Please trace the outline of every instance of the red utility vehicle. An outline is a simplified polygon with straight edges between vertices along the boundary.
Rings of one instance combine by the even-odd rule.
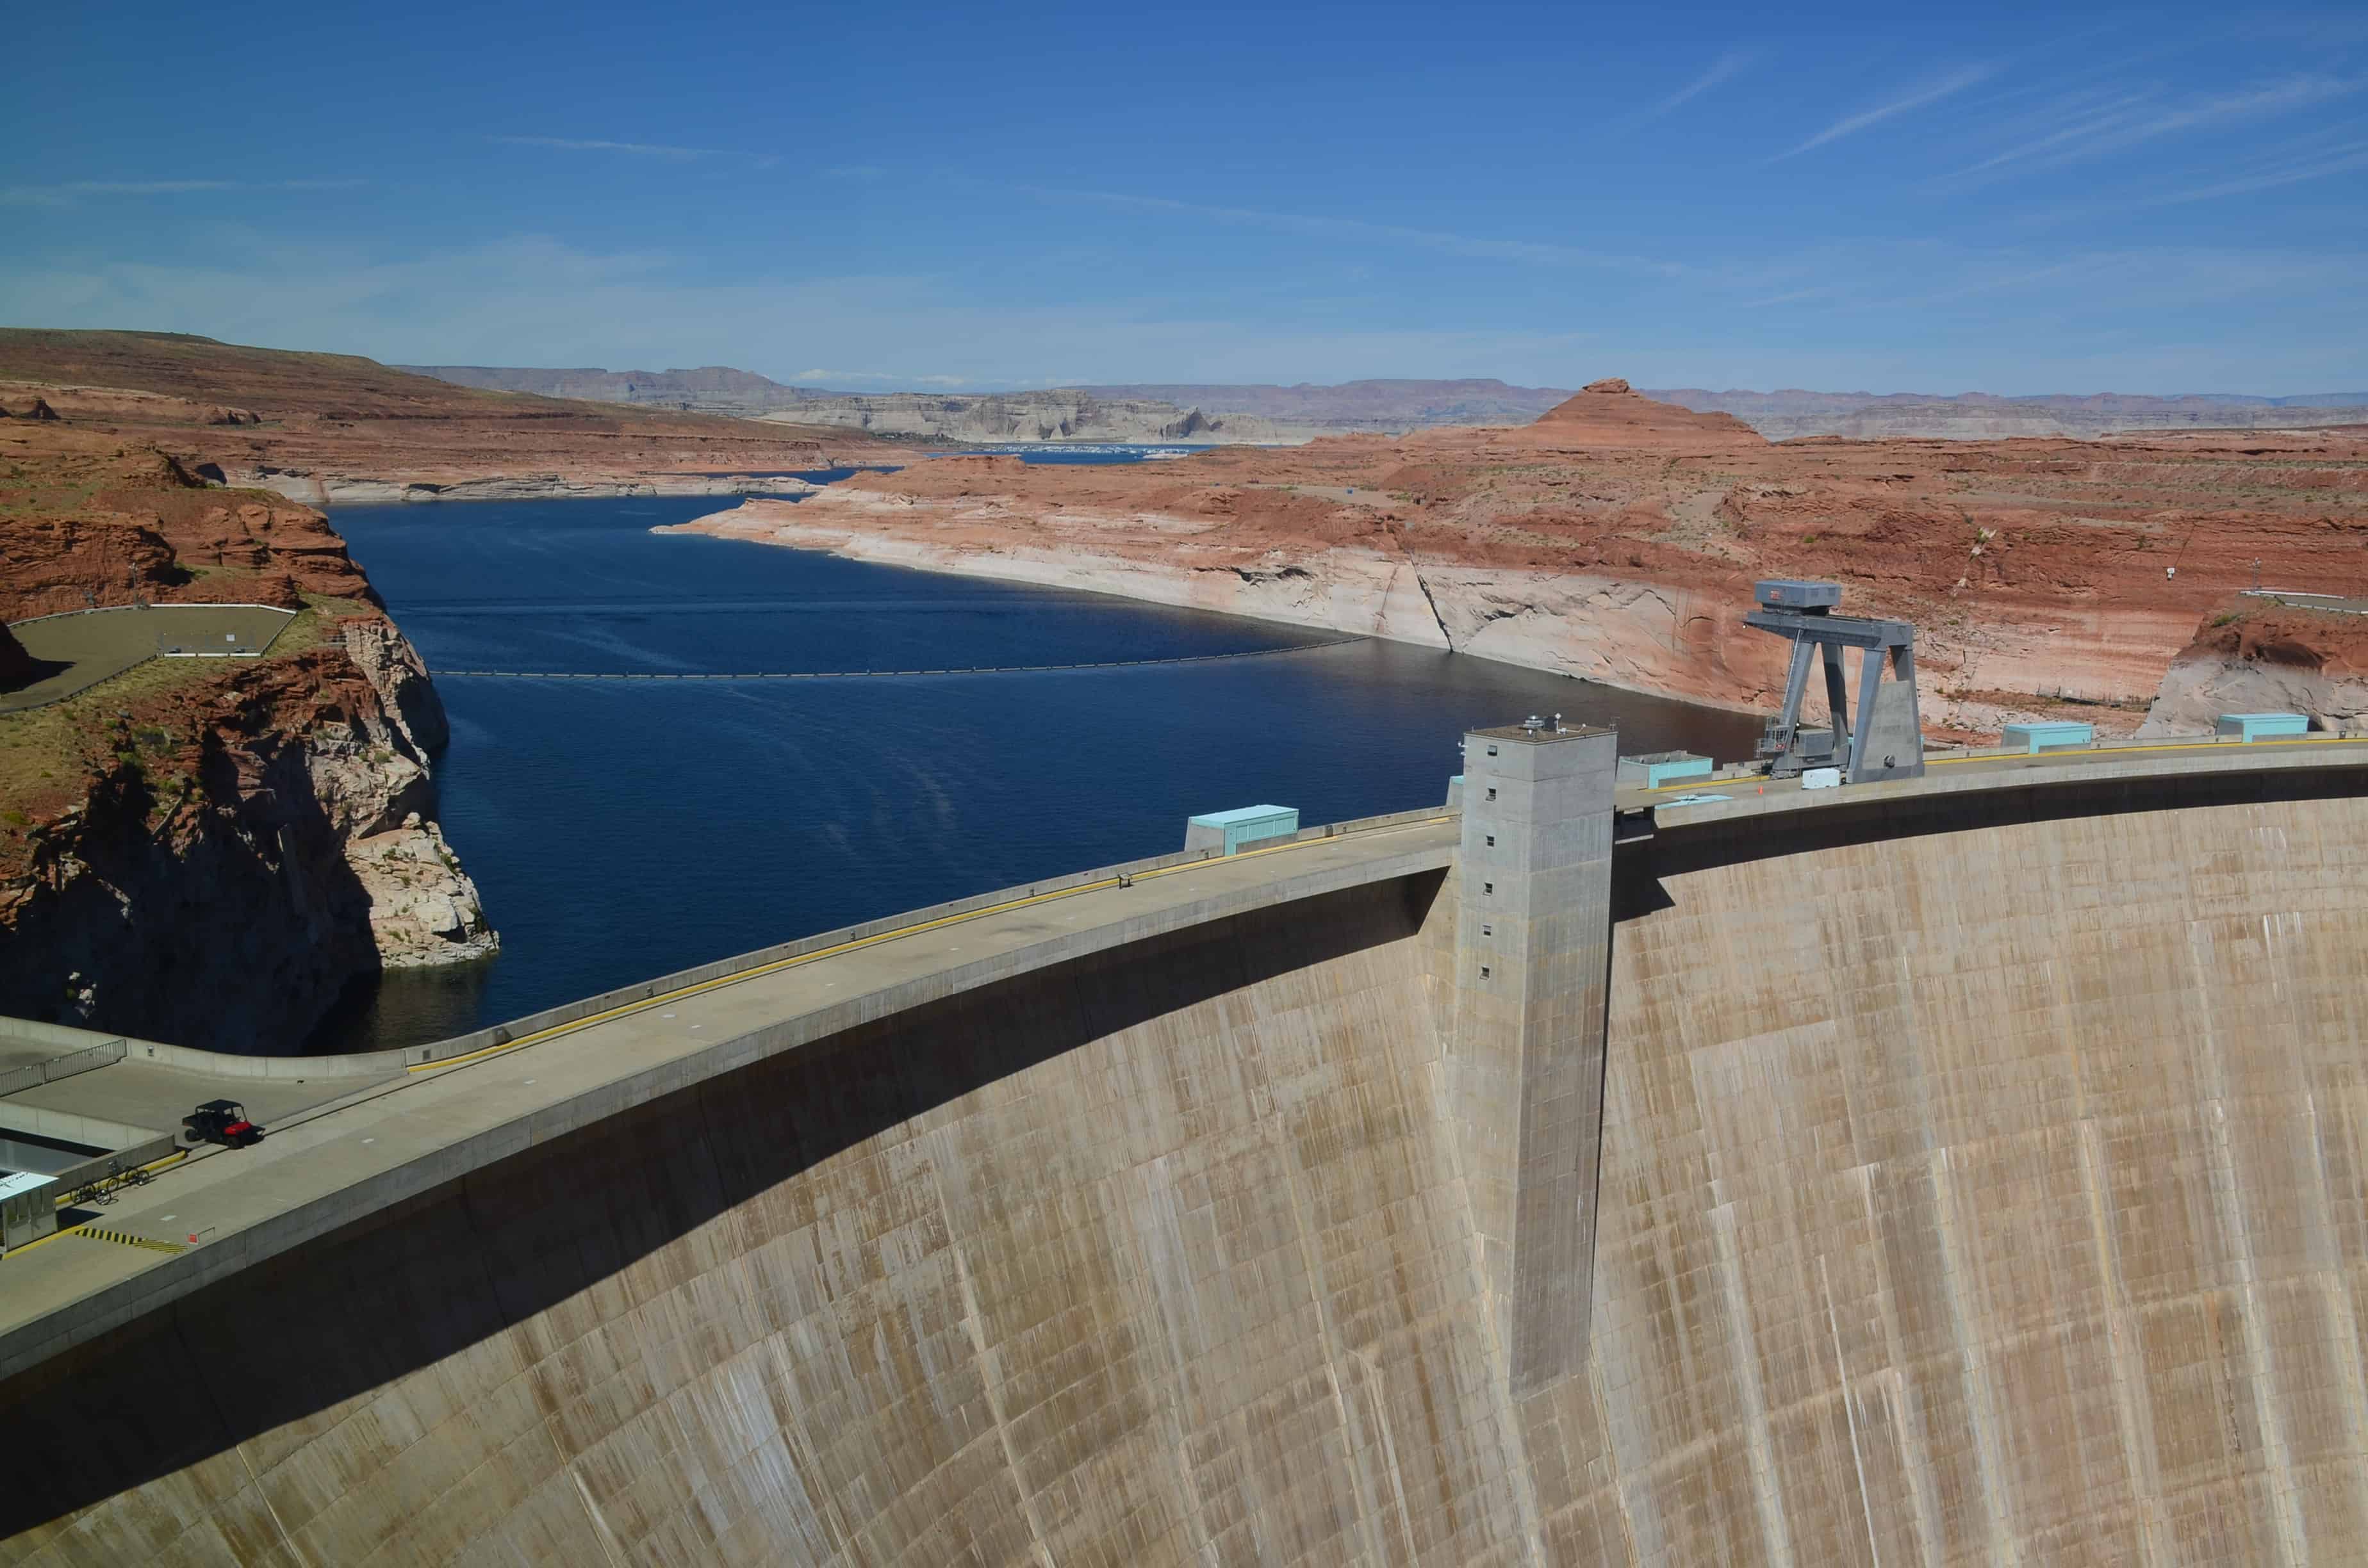
[[[262,1140],[266,1129],[248,1120],[241,1104],[222,1098],[200,1104],[193,1114],[182,1119],[187,1136],[191,1142],[211,1142],[232,1148],[246,1147]]]

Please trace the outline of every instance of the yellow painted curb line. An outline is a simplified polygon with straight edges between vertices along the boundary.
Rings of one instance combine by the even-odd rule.
[[[60,1233],[77,1235],[90,1239],[176,1255],[188,1250],[187,1245],[158,1241],[85,1224]]]

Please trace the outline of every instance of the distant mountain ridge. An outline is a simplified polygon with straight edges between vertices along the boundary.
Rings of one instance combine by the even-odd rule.
[[[963,441],[1104,440],[1278,441],[1355,432],[1397,433],[1432,426],[1528,425],[1572,396],[1574,389],[1518,386],[1495,379],[1369,379],[1336,384],[1123,383],[1083,385],[1039,392],[850,393],[792,386],[726,366],[661,371],[404,365],[398,369],[476,388],[860,428],[883,435]],[[2123,430],[2290,427],[2368,423],[2368,392],[2263,396],[2248,394],[1930,394],[1642,388],[1642,395],[1694,411],[1733,415],[1770,440],[1816,436],[1983,439],[2010,437],[2091,437]]]
[[[484,390],[521,392],[588,401],[650,404],[680,409],[746,415],[773,412],[832,394],[780,384],[754,372],[717,366],[660,371],[593,369],[537,369],[472,366],[396,366],[397,369]]]
[[[1075,389],[1099,396],[1154,399],[1200,407],[1216,414],[1250,414],[1285,425],[1317,426],[1332,431],[1364,428],[1395,431],[1438,426],[1528,424],[1573,396],[1573,389],[1520,387],[1495,379],[1433,380],[1374,379],[1327,385],[1302,383],[1292,386],[1181,383],[1087,385]]]
[[[601,402],[622,403],[863,430],[886,437],[983,444],[1073,441],[1126,443],[1263,443],[1299,438],[1245,411],[1216,414],[1167,401],[1081,389],[973,393],[912,392],[853,393],[795,387],[726,366],[658,371],[418,365],[402,369],[474,388]]]

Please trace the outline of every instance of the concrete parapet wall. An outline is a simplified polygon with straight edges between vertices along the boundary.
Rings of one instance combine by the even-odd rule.
[[[222,1077],[314,1079],[375,1075],[410,1066],[462,1056],[661,994],[838,946],[1028,898],[1214,858],[1223,850],[1197,849],[1171,853],[985,892],[763,948],[558,1006],[438,1042],[399,1050],[331,1055],[263,1056],[215,1052],[145,1040],[131,1041],[132,1052],[148,1061]],[[1272,844],[1299,843],[1436,819],[1445,813],[1440,808],[1424,808],[1302,829]],[[0,1032],[48,1029],[68,1036],[100,1038],[85,1031],[5,1018]]]
[[[112,1152],[144,1144],[161,1134],[169,1135],[174,1130],[142,1126],[68,1111],[0,1101],[0,1131],[14,1131],[88,1148]]]

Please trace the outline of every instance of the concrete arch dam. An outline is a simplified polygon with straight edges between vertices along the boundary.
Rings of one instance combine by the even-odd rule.
[[[248,1150],[186,1161],[108,1211],[117,1234],[164,1236],[204,1219],[221,1236],[175,1255],[65,1234],[0,1262],[0,1418],[11,1437],[2,1561],[11,1563],[2340,1563],[2368,1554],[2367,747],[2105,759],[1671,807],[1567,821],[1508,775],[1506,816],[1415,820],[1023,895],[488,1045],[347,1096]],[[1549,838],[1571,851],[1521,913],[1486,915],[1497,897]],[[1599,936],[1548,906],[1562,874],[1603,893]],[[1508,1037],[1477,987],[1511,981],[1544,998]],[[1562,993],[1549,960],[1609,943]]]

